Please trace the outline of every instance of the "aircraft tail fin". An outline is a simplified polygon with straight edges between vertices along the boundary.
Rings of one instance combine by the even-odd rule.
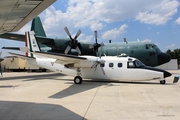
[[[37,36],[41,36],[46,37],[46,35],[43,27],[41,21],[39,17],[38,16],[34,18],[32,22],[31,29],[31,31],[34,31],[36,35]]]
[[[33,54],[29,52],[41,51],[41,50],[37,41],[35,35],[34,31],[27,31],[29,32],[25,32],[25,39],[26,37],[25,41],[26,40],[25,44],[26,42],[26,47],[28,47],[30,51],[23,49],[20,48],[22,52],[23,50],[24,52],[27,51],[26,53],[26,57],[27,56],[33,57]]]

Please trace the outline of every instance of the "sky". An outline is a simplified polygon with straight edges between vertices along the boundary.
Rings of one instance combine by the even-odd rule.
[[[83,32],[81,34],[78,38],[79,41],[88,42],[95,42],[94,37],[94,31],[97,30],[98,34],[98,42],[101,43],[102,42],[107,43],[110,39],[113,42],[123,42],[123,39],[126,38],[128,42],[135,41],[139,40],[143,42],[146,41],[154,43],[159,47],[162,52],[165,52],[169,49],[173,50],[178,48],[180,50],[180,1],[176,0],[82,0],[58,0],[39,15],[46,33],[47,37],[54,38],[66,38],[68,37],[63,28],[67,26],[72,36],[76,36],[75,35],[79,29]],[[19,42],[2,39],[0,39],[0,47],[6,46],[10,47],[15,46],[24,46],[24,42]],[[24,34],[25,32],[30,30],[31,22],[30,22],[21,29],[16,33]]]

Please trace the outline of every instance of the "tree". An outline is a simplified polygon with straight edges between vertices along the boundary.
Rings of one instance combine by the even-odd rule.
[[[180,64],[180,49],[175,49],[172,51],[169,49],[165,52],[171,56],[171,59],[177,59],[178,60],[178,64]]]

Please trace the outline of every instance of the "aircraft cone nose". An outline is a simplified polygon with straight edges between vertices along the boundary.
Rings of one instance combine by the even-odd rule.
[[[158,64],[161,65],[170,61],[171,59],[171,58],[168,54],[162,53],[161,52],[158,56]]]
[[[172,74],[166,71],[164,71],[164,78],[171,76]]]

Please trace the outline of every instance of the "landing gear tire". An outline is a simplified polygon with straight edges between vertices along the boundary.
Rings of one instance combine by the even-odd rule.
[[[74,79],[74,83],[77,84],[81,84],[82,82],[82,78],[80,76],[76,76]]]
[[[160,83],[161,84],[166,84],[166,81],[165,80],[161,80]]]

